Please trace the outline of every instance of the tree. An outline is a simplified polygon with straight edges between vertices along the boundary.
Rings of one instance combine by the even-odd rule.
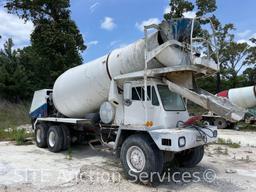
[[[30,82],[27,76],[26,75],[26,71],[24,67],[20,64],[19,59],[19,55],[18,51],[14,50],[13,47],[14,45],[12,39],[8,39],[4,45],[4,49],[0,49],[0,96],[16,102],[27,97],[29,92],[29,90],[28,92]]]
[[[189,2],[186,0],[171,0],[169,4],[171,9],[170,8],[170,13],[166,13],[164,16],[164,17],[166,20],[170,20],[172,18],[179,18],[183,17],[183,13],[190,11],[191,11],[195,8],[194,7],[193,3]]]
[[[29,87],[31,97],[33,93],[36,90],[43,89],[47,87],[48,86],[48,82],[46,80],[45,73],[41,72],[44,71],[48,71],[48,65],[45,65],[45,64],[40,57],[35,51],[31,45],[20,50],[19,51],[19,61],[22,66],[26,69],[26,75],[31,82],[34,82],[26,86],[30,86]]]
[[[200,17],[203,16],[207,16],[207,14],[214,12],[217,8],[216,4],[216,0],[196,0],[195,4],[187,0],[170,0],[170,4],[169,2],[170,8],[170,13],[166,13],[163,17],[167,20],[169,20],[173,18],[180,18],[184,17],[184,13],[191,11],[195,11],[194,10],[196,7],[196,16]]]
[[[224,57],[226,61],[223,63],[224,77],[231,81],[231,84],[233,88],[237,86],[239,81],[238,80],[238,75],[244,66],[248,64],[245,59],[248,55],[248,44],[246,43],[238,43],[234,41],[231,41],[223,50],[223,57]]]
[[[249,86],[256,85],[256,67],[252,68],[247,68],[243,73],[243,75],[246,81],[246,85],[244,86]]]
[[[245,60],[245,64],[246,63],[252,66],[252,67],[247,68],[243,73],[243,75],[247,81],[248,83],[248,85],[255,85],[256,83],[256,39],[254,38],[250,39],[250,40],[253,45],[248,48],[248,54]]]
[[[247,57],[246,59],[246,63],[250,64],[254,64],[255,66],[256,62],[256,38],[251,38],[250,40],[253,45],[254,46],[252,46],[248,49],[248,53],[249,52]]]
[[[217,9],[216,0],[196,0],[196,3],[198,11],[197,10],[196,16],[201,17],[201,16],[205,16],[209,13],[212,13]]]
[[[33,55],[37,55],[39,62],[35,62],[39,65],[35,71],[35,75],[41,77],[46,87],[51,87],[58,76],[66,70],[82,63],[82,59],[80,52],[86,49],[83,38],[74,21],[71,20],[69,6],[70,8],[70,0],[39,0],[35,1],[19,0],[7,0],[6,7],[10,13],[18,14],[17,15],[26,21],[31,20],[33,23],[35,28],[31,36],[31,40],[33,52]],[[38,75],[37,72],[41,72]]]
[[[219,60],[219,64],[220,70],[216,75],[216,92],[220,92],[222,88],[221,85],[221,75],[224,74],[223,66],[226,61],[227,63],[228,58],[225,55],[226,51],[224,51],[228,45],[228,44],[234,40],[234,36],[231,32],[233,29],[234,31],[234,25],[230,23],[223,26],[221,24],[216,18],[214,23],[216,32],[215,33],[217,43]]]

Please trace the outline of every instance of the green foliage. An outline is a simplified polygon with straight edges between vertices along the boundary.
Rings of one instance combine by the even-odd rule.
[[[191,101],[188,100],[187,103],[187,109],[190,115],[192,116],[196,116],[201,115],[207,112],[207,110],[206,110],[200,106],[196,104]]]
[[[215,86],[216,88],[215,84],[216,86],[216,81],[215,77],[210,77],[212,76],[208,77],[197,79],[197,83],[198,87],[203,88],[203,89],[209,91],[207,92],[213,93],[215,94],[216,92],[216,90]]]
[[[15,104],[8,101],[2,100],[0,100],[0,130],[2,130],[10,128],[14,128],[20,125],[25,124],[29,124],[30,122],[30,120],[28,116],[30,104],[24,103]]]
[[[9,11],[16,14],[23,19],[28,20],[32,20],[36,25],[37,21],[44,20],[53,20],[60,19],[63,17],[69,17],[70,11],[68,8],[70,7],[70,1],[68,0],[38,0],[34,1],[22,0],[7,0],[7,2],[5,6],[8,10]]]
[[[48,86],[52,86],[57,77],[66,70],[82,63],[82,58],[78,51],[84,50],[83,43],[81,43],[80,39],[76,39],[76,33],[78,32],[75,25],[73,21],[67,20],[62,20],[57,22],[51,21],[41,21],[35,29],[31,36],[32,46],[34,50],[38,55],[41,59],[41,63],[45,64],[41,70],[46,71],[44,79],[48,79],[48,71],[50,71],[49,84]]]
[[[30,135],[28,134],[27,134],[25,129],[15,129],[13,130],[9,133],[11,138],[11,140],[15,141],[17,145],[23,145],[25,143],[25,139]]]
[[[170,0],[170,3],[169,3],[171,10],[170,8],[170,13],[165,14],[164,17],[167,20],[169,20],[173,18],[180,18],[184,17],[183,14],[183,13],[191,11],[194,11],[195,7],[197,11],[196,14],[196,15],[200,17],[201,16],[205,16],[210,13],[214,12],[217,8],[216,4],[216,0],[196,0],[195,4],[187,0]]]
[[[244,71],[243,72],[243,77],[247,83],[247,85],[250,85],[251,86],[256,84],[256,67],[252,68],[248,68]]]
[[[70,0],[39,0],[35,1],[19,0],[8,0],[5,6],[10,13],[17,14],[18,16],[26,21],[31,20],[34,25],[34,30],[31,35],[31,46],[19,51],[21,64],[25,68],[26,72],[25,77],[28,77],[33,84],[29,84],[29,94],[32,95],[34,89],[50,88],[53,86],[54,82],[59,75],[68,69],[82,63],[82,58],[80,53],[86,49],[83,38],[74,21],[70,17]]]
[[[197,13],[196,14],[198,17],[208,15],[206,14],[210,13],[214,12],[217,8],[216,4],[216,0],[196,0],[197,9],[198,9]]]
[[[217,144],[224,145],[225,145],[231,148],[239,148],[242,146],[238,143],[233,142],[231,139],[224,140],[226,139],[218,138]]]
[[[170,20],[172,18],[179,18],[183,17],[183,13],[186,12],[191,11],[195,8],[194,7],[193,3],[190,2],[186,0],[171,0],[169,6],[170,4],[171,9],[170,13],[165,14],[164,17],[166,20]]]
[[[34,136],[31,134],[33,133],[27,133],[25,129],[12,129],[8,130],[0,129],[0,141],[15,141],[16,145],[24,145],[27,138]]]
[[[242,122],[240,122],[238,123],[239,131],[243,131],[248,132],[246,131],[252,132],[256,132],[256,124],[255,123],[253,124]]]
[[[70,144],[68,147],[66,158],[69,160],[72,160],[72,156],[73,158],[72,153],[72,149]]]
[[[24,66],[20,63],[20,60],[19,51],[13,50],[13,43],[11,39],[8,39],[6,43],[4,45],[4,49],[0,51],[0,97],[4,98],[8,98],[9,100],[17,102],[18,101],[27,97],[29,93],[28,86],[30,82],[26,74],[26,70]]]
[[[31,134],[27,133],[24,129],[16,129],[18,126],[31,123],[30,122],[30,120],[28,116],[28,111],[29,105],[24,103],[16,104],[3,100],[0,100],[0,141],[16,141],[17,144],[23,144],[25,139],[28,137],[31,137]]]
[[[232,41],[228,43],[222,51],[223,56],[225,59],[225,63],[224,61],[222,65],[223,69],[223,74],[222,74],[227,80],[231,82],[232,87],[238,87],[236,86],[240,83],[238,75],[241,70],[247,63],[245,60],[248,54],[248,44],[246,43],[238,43],[234,41]]]
[[[250,39],[250,40],[253,44],[254,45],[249,48],[249,53],[246,59],[246,62],[249,64],[255,64],[256,62],[256,39],[254,38]],[[255,66],[254,67],[255,69]]]

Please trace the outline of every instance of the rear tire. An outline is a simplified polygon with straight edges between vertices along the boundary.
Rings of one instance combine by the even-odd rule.
[[[44,124],[37,124],[35,130],[35,137],[36,145],[40,148],[46,148],[47,146],[47,138],[48,126]]]
[[[140,182],[145,183],[158,181],[163,169],[164,160],[162,151],[159,150],[151,138],[146,135],[136,134],[138,135],[133,135],[128,137],[124,142],[122,146],[120,155],[121,161],[125,175],[128,179],[134,182]]]
[[[63,141],[62,150],[67,150],[71,143],[71,138],[70,131],[68,127],[63,125],[64,126],[61,126],[62,131],[63,135]]]
[[[47,143],[49,151],[56,153],[57,152],[61,151],[63,144],[63,133],[61,127],[57,126],[51,126],[48,131],[47,138]]]
[[[186,150],[180,153],[178,153],[174,156],[181,167],[191,168],[196,166],[203,158],[204,154],[204,146],[198,146],[198,147],[191,149]]]
[[[225,119],[221,118],[216,118],[214,121],[214,126],[217,126],[218,129],[223,129],[227,128],[228,124],[227,126],[227,121]]]

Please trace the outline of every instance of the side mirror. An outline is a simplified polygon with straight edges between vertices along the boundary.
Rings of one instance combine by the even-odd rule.
[[[131,105],[132,101],[132,84],[128,82],[126,83],[124,83],[124,89],[123,93],[124,99],[124,104],[127,106]]]

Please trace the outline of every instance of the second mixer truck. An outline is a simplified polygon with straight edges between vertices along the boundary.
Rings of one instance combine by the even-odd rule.
[[[228,90],[223,91],[217,94],[218,97],[224,97],[228,99],[232,103],[236,105],[244,108],[249,110],[247,117],[244,119],[246,123],[253,124],[256,122],[256,111],[255,113],[256,105],[256,86],[249,86],[247,87],[235,88]],[[233,128],[236,126],[235,123],[227,120],[221,116],[216,115],[212,112],[211,111],[207,113],[202,115],[204,121],[208,122],[209,124],[217,126],[217,128],[221,129],[228,128]]]

